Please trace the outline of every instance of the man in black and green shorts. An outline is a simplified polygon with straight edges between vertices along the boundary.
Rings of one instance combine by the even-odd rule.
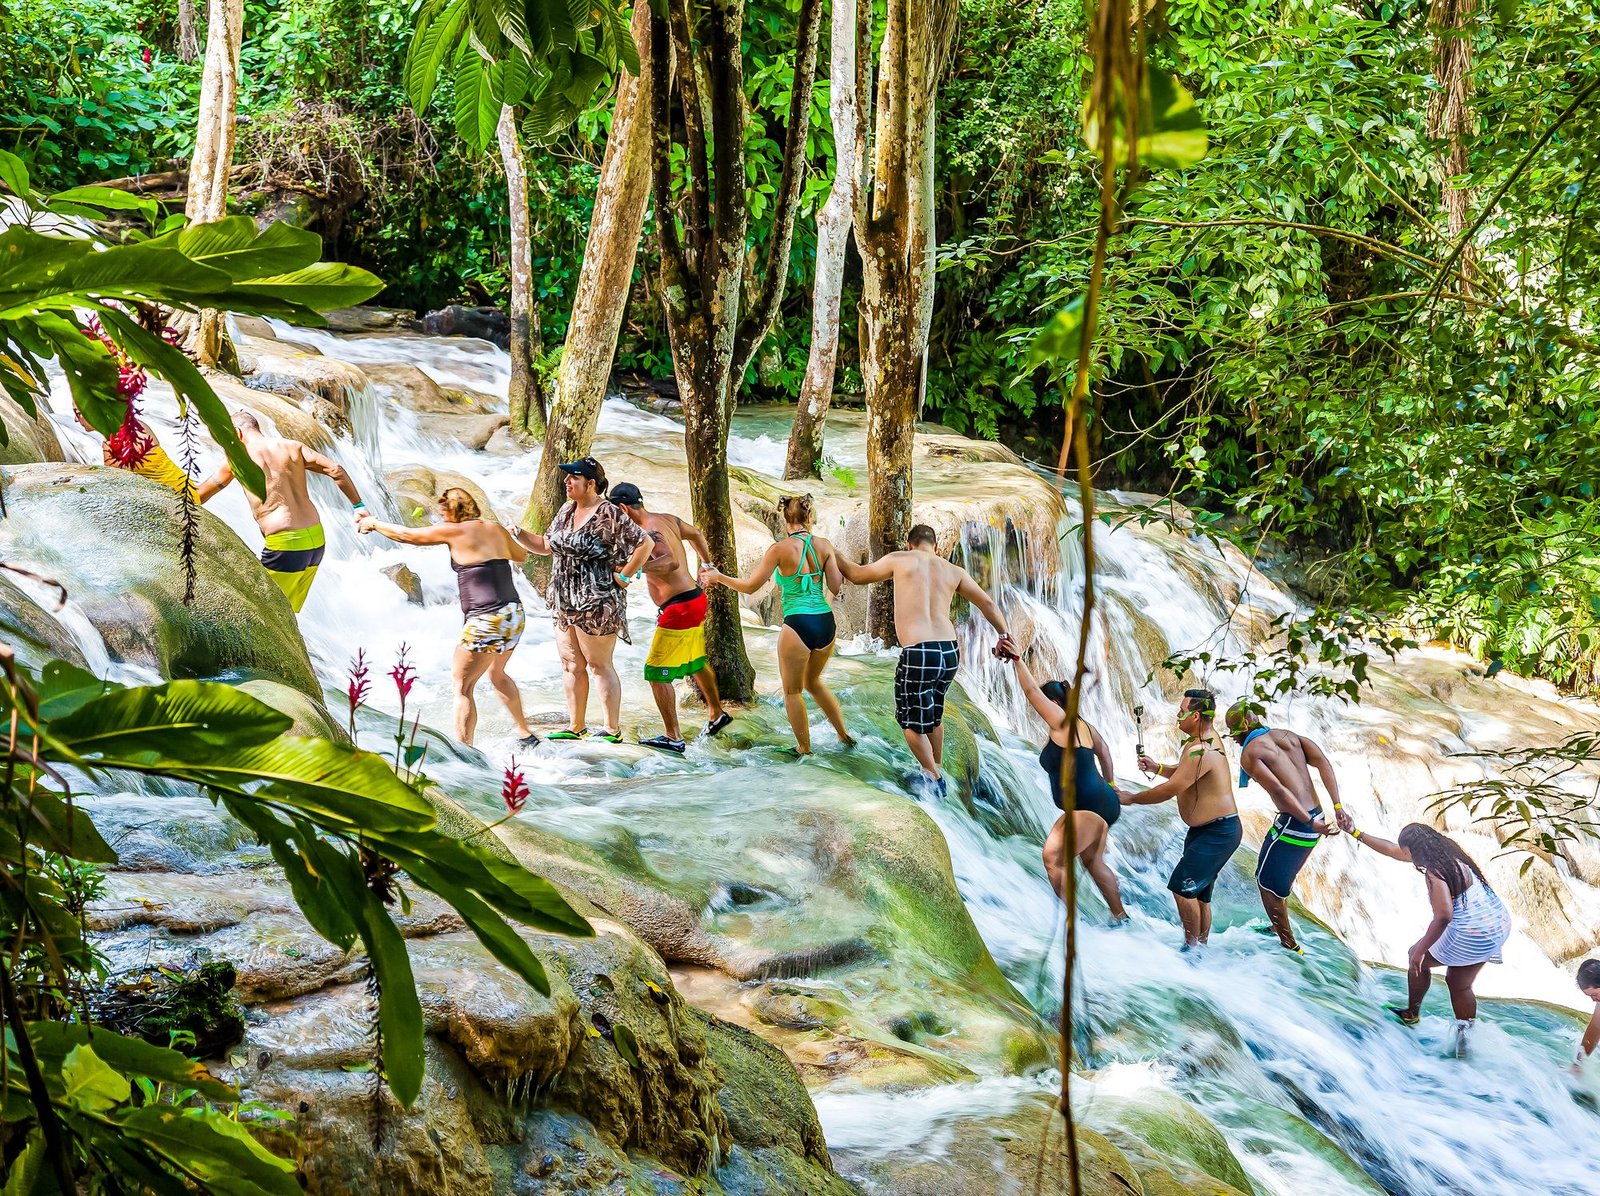
[[[1285,949],[1303,955],[1293,930],[1287,905],[1292,886],[1320,838],[1354,826],[1352,817],[1343,810],[1333,766],[1317,744],[1293,732],[1266,727],[1243,699],[1228,710],[1227,723],[1230,736],[1241,745],[1240,787],[1255,781],[1260,784],[1279,811],[1260,848],[1255,874],[1262,902],[1272,928]],[[1329,825],[1317,800],[1311,770],[1317,771],[1330,798],[1338,827]]]

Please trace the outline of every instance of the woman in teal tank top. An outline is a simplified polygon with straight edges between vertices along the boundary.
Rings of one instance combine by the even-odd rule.
[[[723,584],[745,595],[754,595],[775,576],[783,601],[784,622],[778,640],[778,659],[786,713],[796,740],[795,756],[805,756],[811,753],[810,730],[804,695],[809,694],[835,729],[842,744],[853,747],[854,741],[846,730],[838,700],[823,682],[822,673],[833,652],[836,626],[827,591],[837,596],[844,586],[833,544],[811,532],[814,514],[812,498],[808,495],[784,497],[777,505],[788,534],[771,546],[748,578],[733,578],[708,566],[700,575],[700,585]]]

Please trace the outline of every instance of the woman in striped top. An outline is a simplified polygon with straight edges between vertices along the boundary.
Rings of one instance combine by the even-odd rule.
[[[1456,1020],[1456,1053],[1464,1053],[1466,1036],[1476,1018],[1477,1005],[1472,986],[1485,963],[1502,963],[1501,951],[1511,932],[1510,914],[1475,862],[1453,841],[1423,824],[1412,823],[1403,828],[1396,843],[1355,830],[1350,833],[1359,842],[1384,855],[1413,865],[1424,877],[1434,917],[1409,954],[1409,993],[1407,1005],[1387,1007],[1404,1025],[1413,1026],[1419,1022],[1421,1005],[1430,985],[1432,968],[1444,967]]]

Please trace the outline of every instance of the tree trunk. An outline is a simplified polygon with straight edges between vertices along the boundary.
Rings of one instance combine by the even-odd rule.
[[[868,412],[869,538],[873,558],[904,547],[912,515],[914,426],[924,379],[923,365],[932,310],[935,233],[933,218],[935,93],[954,32],[956,0],[889,0],[878,70],[871,186],[857,210],[855,226],[863,263],[862,366]],[[895,642],[892,587],[885,583],[874,588],[868,614],[868,632],[888,643]],[[858,45],[858,53],[871,53],[869,27]]]
[[[242,42],[243,0],[209,0],[205,62],[198,108],[196,144],[190,167],[186,215],[191,223],[208,223],[222,219],[227,213],[228,185],[235,139],[238,78]],[[224,313],[212,310],[201,311],[190,335],[189,348],[202,365],[217,366],[233,355],[227,336]]]
[[[841,294],[849,237],[857,204],[866,130],[861,118],[856,49],[857,0],[834,0],[832,13],[830,114],[834,133],[836,161],[835,178],[830,194],[817,219],[817,247],[811,348],[788,444],[784,478],[794,479],[820,476],[825,417],[832,397],[839,350]]]
[[[178,0],[177,11],[178,28],[177,43],[177,52],[180,62],[192,63],[198,59],[200,52],[194,0]]]
[[[534,361],[542,346],[538,310],[534,299],[528,182],[524,153],[512,106],[504,106],[496,129],[508,190],[510,289],[509,331],[510,379],[508,395],[511,436],[528,447],[545,433],[545,399]]]
[[[562,503],[560,463],[581,457],[589,452],[612,367],[650,193],[653,120],[651,106],[650,4],[635,4],[631,29],[641,62],[638,76],[621,75],[570,322],[550,409],[543,450],[524,521],[526,527],[542,532]]]
[[[1478,0],[1433,0],[1429,16],[1434,34],[1434,73],[1438,86],[1429,104],[1427,115],[1428,136],[1444,143],[1439,162],[1443,204],[1451,237],[1460,237],[1470,224],[1473,190],[1459,181],[1470,171],[1469,147],[1474,131],[1471,25],[1478,8]],[[1474,273],[1477,257],[1470,244],[1460,255],[1461,272],[1469,276]],[[1463,292],[1471,289],[1463,282]]]

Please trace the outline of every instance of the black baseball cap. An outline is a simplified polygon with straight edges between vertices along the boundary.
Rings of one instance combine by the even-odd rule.
[[[605,475],[603,469],[595,458],[588,456],[575,461],[561,464],[559,468],[567,474],[583,477],[595,482],[603,492],[606,487]]]
[[[643,495],[635,483],[623,482],[612,485],[609,491],[609,497],[612,502],[625,507],[643,507]]]

